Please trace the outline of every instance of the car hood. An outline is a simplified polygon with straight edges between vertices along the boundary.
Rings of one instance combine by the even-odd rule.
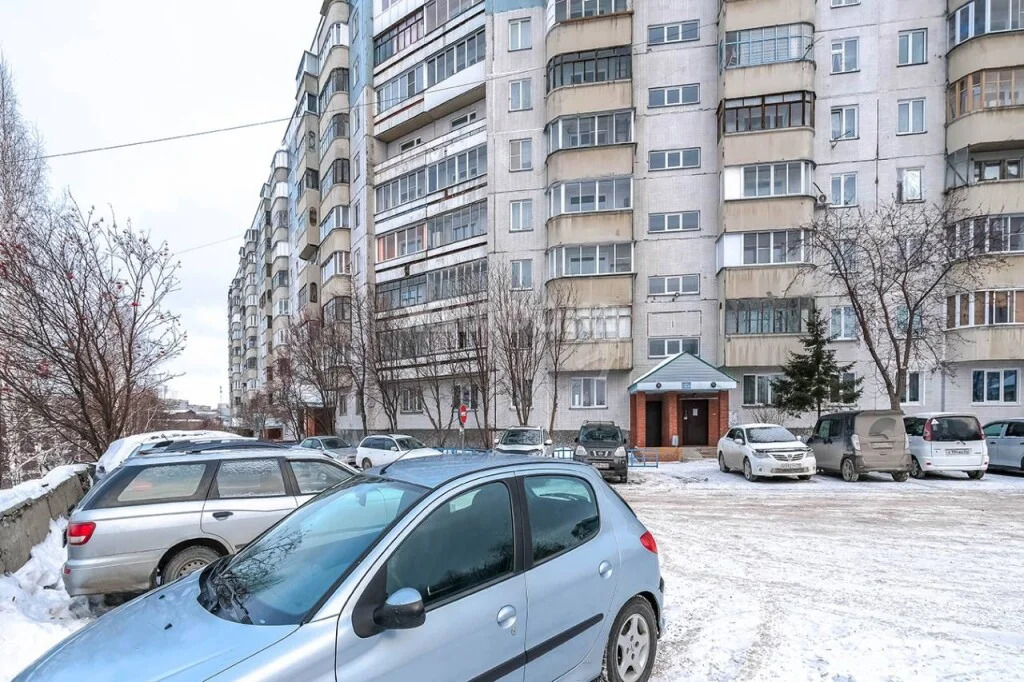
[[[225,620],[206,611],[197,601],[199,590],[197,572],[162,589],[146,594],[103,616],[52,648],[16,678],[16,682],[68,682],[92,679],[147,681],[207,679],[282,639],[297,629],[296,625],[270,626],[248,625]]]
[[[348,447],[344,448],[335,448],[327,449],[326,452],[330,454],[337,455],[352,455],[356,454],[357,450],[355,447]]]
[[[527,453],[546,450],[544,444],[531,445],[509,444],[499,444],[494,448],[496,452],[515,453]]]
[[[770,451],[775,450],[804,450],[808,448],[806,444],[798,440],[786,442],[761,443],[751,442],[747,444],[752,448],[760,450],[766,450]]]

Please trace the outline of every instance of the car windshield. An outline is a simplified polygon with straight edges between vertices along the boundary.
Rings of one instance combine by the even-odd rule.
[[[333,437],[331,438],[321,438],[321,441],[324,447],[328,449],[341,449],[350,447],[345,441],[339,438]]]
[[[766,426],[762,427],[749,427],[746,429],[749,441],[753,443],[777,443],[798,441],[797,437],[784,427],[778,426]]]
[[[298,509],[232,558],[205,571],[201,578],[201,602],[205,608],[226,619],[258,625],[298,624],[317,603],[343,579],[396,520],[428,490],[412,484],[359,475],[333,488]]]
[[[517,430],[509,430],[505,432],[501,440],[501,444],[510,445],[541,445],[543,440],[541,431],[534,429],[521,429]]]
[[[953,416],[951,417],[938,417],[931,419],[931,436],[933,441],[947,442],[964,441],[975,441],[983,439],[980,424],[974,416]]]
[[[411,437],[400,437],[395,439],[400,449],[404,451],[427,447],[422,442],[415,438]]]
[[[597,442],[603,442],[621,444],[623,438],[617,426],[605,424],[603,425],[586,425],[582,427],[579,439],[580,441]]]

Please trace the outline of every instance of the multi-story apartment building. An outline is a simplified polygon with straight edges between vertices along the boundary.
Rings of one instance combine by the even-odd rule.
[[[436,323],[438,310],[475,305],[463,295],[489,269],[510,268],[515,287],[547,291],[570,285],[575,301],[574,325],[583,340],[561,375],[555,431],[571,432],[585,420],[613,420],[630,429],[636,445],[703,445],[771,399],[771,380],[798,342],[809,309],[818,308],[828,318],[839,357],[865,379],[861,408],[889,406],[858,335],[848,301],[797,274],[811,267],[805,229],[824,208],[871,208],[889,200],[939,202],[946,192],[960,193],[990,234],[984,248],[1008,256],[983,290],[949,298],[948,326],[966,341],[951,346],[951,371],[921,367],[911,374],[905,398],[906,410],[967,409],[986,419],[1019,413],[1024,336],[1024,177],[1024,10],[1016,0],[400,0],[325,0],[314,42],[301,61],[295,112],[246,240],[230,292],[232,404],[266,381],[275,342],[290,316],[317,304],[329,315],[347,315],[352,296],[371,296],[382,313],[412,327]],[[412,432],[431,428],[420,398],[411,387],[402,393],[399,427]],[[356,396],[349,391],[339,407],[338,428],[355,431],[361,423]],[[536,382],[533,422],[546,425],[554,386]],[[479,409],[481,397],[467,380],[452,378],[452,402]],[[491,395],[493,420],[499,428],[515,421],[508,396]]]

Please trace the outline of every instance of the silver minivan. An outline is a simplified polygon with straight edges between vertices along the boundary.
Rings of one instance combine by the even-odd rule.
[[[211,450],[192,453],[159,454],[129,458],[86,495],[71,515],[66,533],[68,557],[61,574],[69,595],[105,594],[142,591],[184,576],[246,546],[268,528],[320,492],[354,476],[355,470],[318,453],[287,448],[255,445],[250,449]]]
[[[889,410],[866,410],[823,415],[819,418],[812,433],[805,442],[813,450],[819,471],[839,473],[846,482],[856,482],[861,474],[874,472],[889,473],[894,480],[902,482],[908,480],[911,462],[909,445],[901,412]]]

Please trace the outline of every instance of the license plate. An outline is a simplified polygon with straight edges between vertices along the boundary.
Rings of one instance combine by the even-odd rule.
[[[948,449],[945,454],[952,456],[966,456],[971,454],[971,451],[968,449]]]
[[[800,464],[781,464],[774,468],[779,471],[785,471],[802,470],[804,467]]]
[[[610,464],[605,462],[597,462],[593,463],[594,468],[599,469],[608,469],[610,468]]]

